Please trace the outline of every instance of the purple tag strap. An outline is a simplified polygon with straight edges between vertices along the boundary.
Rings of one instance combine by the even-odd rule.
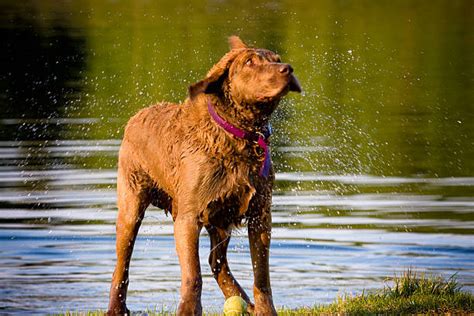
[[[268,125],[265,137],[260,134],[247,132],[233,125],[226,121],[220,116],[216,113],[211,103],[208,99],[208,110],[210,115],[216,123],[229,133],[239,138],[243,139],[247,139],[254,140],[260,148],[262,148],[264,152],[264,159],[258,175],[265,177],[268,177],[270,169],[270,161],[269,146],[266,141],[271,134],[271,127]]]
[[[264,160],[262,163],[261,169],[260,170],[259,175],[264,177],[268,177],[270,169],[270,160],[269,147],[267,143],[265,141],[262,136],[259,136],[257,144],[264,150]]]

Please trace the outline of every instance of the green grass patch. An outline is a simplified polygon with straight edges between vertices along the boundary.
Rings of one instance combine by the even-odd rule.
[[[462,291],[455,274],[447,280],[439,276],[428,275],[424,273],[418,273],[410,269],[401,275],[387,280],[387,284],[382,290],[365,292],[359,295],[345,295],[338,297],[331,305],[320,305],[297,309],[279,309],[278,314],[282,316],[305,315],[331,315],[335,314],[352,315],[378,315],[423,314],[445,314],[466,315],[474,313],[474,294]],[[104,311],[90,311],[88,312],[68,312],[57,315],[74,316],[99,316],[104,315]],[[162,316],[174,315],[173,313],[162,311],[147,311],[132,314],[135,315]],[[207,313],[204,315],[219,315],[212,313]]]
[[[362,314],[366,315],[425,314],[444,314],[449,313],[459,315],[474,313],[474,297],[472,293],[462,291],[455,275],[446,280],[439,276],[428,275],[409,270],[400,276],[396,276],[392,279],[388,281],[393,285],[387,285],[382,290],[364,293],[355,296],[347,295],[340,296],[331,305],[323,305],[295,310],[289,310],[281,311],[278,315],[324,315],[336,314],[357,315]]]

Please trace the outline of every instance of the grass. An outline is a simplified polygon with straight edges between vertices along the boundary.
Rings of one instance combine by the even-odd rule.
[[[416,272],[411,269],[400,275],[388,280],[392,285],[387,285],[381,290],[369,292],[358,295],[345,295],[338,297],[331,305],[319,305],[292,310],[288,309],[279,310],[278,314],[282,316],[305,315],[378,315],[423,314],[448,314],[463,315],[474,314],[474,294],[462,291],[461,287],[457,281],[455,275],[446,280],[439,276],[434,276]],[[104,315],[103,311],[91,311],[89,312],[68,312],[58,315],[73,316],[95,316]],[[172,313],[160,311],[147,311],[135,315],[161,316],[172,315]],[[218,314],[205,314],[209,316]]]
[[[439,276],[433,276],[408,270],[403,275],[394,277],[391,281],[393,285],[388,285],[382,290],[360,294],[355,296],[348,295],[340,296],[331,305],[323,305],[295,310],[280,311],[279,315],[326,315],[335,314],[354,315],[367,314],[371,315],[430,314],[452,314],[461,315],[474,313],[474,298],[473,293],[463,292],[457,281],[455,275],[446,280]]]

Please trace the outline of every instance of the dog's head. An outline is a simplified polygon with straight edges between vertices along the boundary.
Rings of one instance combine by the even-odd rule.
[[[263,106],[267,103],[274,103],[279,100],[290,91],[301,92],[301,88],[296,78],[293,74],[293,68],[288,64],[282,63],[279,55],[269,50],[252,48],[248,46],[237,36],[230,36],[229,41],[231,50],[215,65],[211,69],[207,74],[206,78],[194,84],[189,87],[189,94],[191,99],[195,98],[199,93],[223,95],[227,93],[231,96],[233,102],[240,104]]]

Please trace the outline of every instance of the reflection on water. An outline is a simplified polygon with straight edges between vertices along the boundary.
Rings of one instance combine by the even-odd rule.
[[[328,302],[341,292],[356,292],[364,288],[380,287],[384,278],[411,266],[446,275],[457,273],[468,290],[474,287],[473,245],[472,240],[474,199],[470,197],[445,198],[436,194],[397,193],[400,183],[420,182],[428,187],[421,193],[443,190],[454,185],[465,189],[473,185],[474,178],[454,179],[416,179],[404,178],[388,179],[360,176],[325,177],[318,174],[278,174],[277,178],[296,181],[301,185],[314,180],[322,187],[332,182],[340,186],[392,186],[392,192],[340,195],[330,190],[279,192],[274,197],[274,238],[271,258],[274,293],[279,305],[294,307],[316,302]],[[4,308],[8,311],[53,311],[89,308],[105,308],[110,275],[114,261],[115,170],[64,169],[60,170],[1,170],[0,175],[3,179],[0,200],[1,280],[8,286],[0,290]],[[147,213],[135,251],[132,267],[130,304],[135,310],[157,306],[174,309],[178,301],[179,271],[172,235],[172,221],[159,210],[151,208]],[[251,288],[251,271],[248,247],[244,230],[236,232],[231,244],[230,259],[236,275],[247,289]],[[201,242],[201,258],[205,282],[203,295],[205,308],[212,309],[222,305],[223,300],[206,263],[210,245],[206,237]],[[291,293],[299,293],[290,299]]]
[[[330,301],[339,293],[381,287],[384,279],[411,266],[448,276],[455,273],[468,290],[474,291],[474,174],[472,61],[473,42],[468,40],[468,26],[473,24],[469,1],[443,1],[435,5],[406,1],[393,4],[320,1],[316,3],[271,2],[252,8],[249,4],[216,2],[190,16],[184,13],[197,8],[192,1],[184,5],[135,1],[94,4],[80,0],[59,5],[51,1],[0,4],[0,32],[6,48],[1,50],[0,141],[0,284],[0,314],[27,314],[105,308],[114,260],[114,240],[116,160],[124,123],[136,110],[159,100],[183,100],[187,85],[199,79],[225,50],[225,36],[236,32],[252,42],[278,51],[292,63],[307,93],[284,101],[274,120],[273,157],[277,171],[273,205],[274,237],[272,246],[271,271],[276,305],[293,307]],[[148,209],[132,261],[129,303],[133,310],[153,308],[173,310],[178,304],[179,268],[174,247],[172,222],[160,209]],[[252,283],[248,245],[244,229],[235,232],[230,246],[230,261],[235,275],[249,291]],[[200,251],[204,277],[203,303],[206,310],[218,310],[224,301],[207,265],[209,242],[203,235]]]

